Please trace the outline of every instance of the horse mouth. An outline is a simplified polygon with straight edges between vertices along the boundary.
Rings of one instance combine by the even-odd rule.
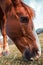
[[[23,54],[23,58],[29,61],[31,61],[38,60],[41,55],[42,54],[38,51],[37,50],[37,54],[32,52],[28,49],[27,48]]]
[[[26,49],[23,54],[23,58],[30,61],[33,61],[33,56],[34,56],[32,52],[28,49]]]

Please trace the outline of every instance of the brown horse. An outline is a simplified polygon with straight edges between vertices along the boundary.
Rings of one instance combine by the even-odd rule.
[[[32,20],[34,17],[34,13],[33,9],[28,6],[25,4],[20,0],[6,0],[5,2],[6,6],[4,11],[6,16],[5,19],[6,20],[7,19],[6,23],[4,20],[5,24],[5,27],[4,28],[6,33],[15,43],[15,44],[17,47],[21,52],[25,58],[29,60],[33,57],[35,57],[37,59],[40,57],[41,53],[38,46],[38,44],[40,43],[36,42],[36,38],[35,35],[37,34],[34,34],[34,26]],[[4,49],[5,47],[6,42],[4,42]],[[6,38],[5,39],[4,41],[6,41]],[[5,36],[5,35],[4,34],[4,36]]]

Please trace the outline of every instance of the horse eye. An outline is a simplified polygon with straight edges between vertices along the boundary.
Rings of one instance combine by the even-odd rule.
[[[20,22],[24,23],[28,23],[29,22],[29,18],[26,16],[21,16],[20,18]]]

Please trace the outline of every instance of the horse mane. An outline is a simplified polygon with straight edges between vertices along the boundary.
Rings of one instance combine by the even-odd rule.
[[[29,16],[31,20],[32,19],[35,17],[35,11],[30,7],[23,2],[21,1],[23,0],[20,0],[21,5],[23,6],[28,13]],[[15,8],[16,8],[17,5],[19,5],[19,4],[15,5],[13,1],[14,0],[11,0]]]
[[[35,11],[30,7],[23,2],[21,1],[22,6],[23,6],[28,13],[30,21],[31,20],[32,21],[34,19],[35,15]],[[32,24],[32,28],[33,30],[34,26],[33,22],[31,22]]]
[[[31,19],[33,19],[35,16],[35,11],[30,7],[23,2],[21,0],[21,4],[25,7],[25,11],[26,9]]]

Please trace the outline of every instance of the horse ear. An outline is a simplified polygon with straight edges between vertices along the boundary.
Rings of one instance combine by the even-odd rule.
[[[30,7],[26,5],[25,6],[27,7],[27,11],[31,20],[35,17],[35,11]]]

